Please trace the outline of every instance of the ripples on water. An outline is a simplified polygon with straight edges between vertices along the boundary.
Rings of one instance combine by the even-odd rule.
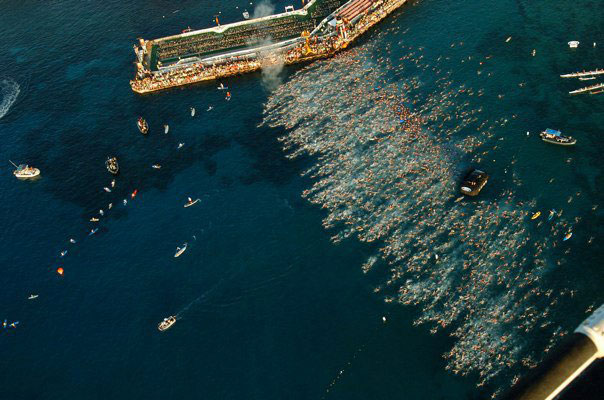
[[[479,386],[497,376],[508,381],[519,371],[519,366],[533,366],[542,353],[527,345],[525,333],[539,326],[542,337],[549,338],[548,350],[556,336],[566,334],[548,319],[548,314],[561,297],[574,295],[570,289],[555,292],[545,287],[542,279],[552,266],[549,255],[570,227],[563,217],[530,221],[536,201],[519,201],[512,193],[521,184],[515,176],[502,190],[487,190],[480,197],[456,202],[460,177],[469,163],[477,164],[490,153],[484,150],[509,121],[503,117],[485,119],[480,100],[484,90],[456,84],[439,59],[428,62],[423,58],[423,49],[404,48],[402,40],[398,45],[406,56],[391,61],[388,46],[380,41],[387,31],[374,40],[326,62],[316,63],[302,70],[270,96],[265,108],[264,125],[286,128],[288,133],[280,139],[288,156],[314,155],[316,163],[303,173],[313,179],[313,184],[302,196],[325,209],[324,227],[334,231],[334,243],[353,236],[364,242],[376,242],[380,253],[369,258],[362,268],[367,272],[380,263],[378,255],[388,263],[388,275],[374,291],[383,293],[387,302],[417,305],[420,311],[415,323],[426,325],[432,333],[444,329],[457,339],[446,355],[448,369],[460,374],[479,373]],[[513,160],[508,167],[513,175]]]
[[[11,107],[15,102],[20,92],[20,87],[17,82],[9,78],[4,78],[0,77],[0,119],[4,117],[9,111]]]

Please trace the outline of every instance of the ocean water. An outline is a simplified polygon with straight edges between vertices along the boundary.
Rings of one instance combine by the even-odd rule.
[[[254,10],[255,4],[231,0],[219,3],[125,1],[95,2],[59,1],[40,3],[0,1],[0,158],[7,162],[0,180],[0,263],[3,267],[0,318],[20,322],[16,329],[1,331],[0,399],[186,398],[255,399],[485,399],[523,373],[602,301],[602,193],[602,95],[569,97],[567,91],[592,83],[558,79],[558,74],[603,66],[603,10],[597,1],[418,1],[402,8],[337,58],[279,72],[278,84],[259,73],[226,80],[234,98],[227,103],[213,83],[146,96],[134,95],[127,84],[134,72],[132,45],[137,37],[152,38],[209,25],[220,11],[221,22],[239,21],[242,9]],[[457,180],[468,165],[479,165],[492,176],[479,201],[454,203]],[[394,162],[375,171],[386,179],[400,167],[409,174],[405,186],[392,193],[387,186],[359,185],[359,168],[389,159]],[[536,136],[546,126],[575,135],[579,142],[571,149],[546,146]],[[367,139],[398,131],[418,135],[410,148],[370,145]],[[434,227],[457,223],[485,250],[479,255]],[[8,159],[40,167],[43,177],[33,182],[15,181]],[[495,276],[504,281],[487,289],[467,285],[473,278],[463,262],[485,277]],[[118,157],[122,171],[112,192],[104,161],[110,154]],[[398,214],[385,213],[379,203],[361,208],[356,199],[385,201],[394,197]],[[162,318],[176,314],[180,319],[171,330],[160,334],[155,327]],[[152,126],[148,138],[139,134],[134,122],[143,114]],[[101,208],[106,212],[95,236],[86,236]],[[349,227],[379,230],[379,237],[360,236]],[[564,211],[550,225],[544,222],[550,208]],[[516,316],[512,323],[492,322],[494,309],[498,315]],[[176,260],[172,252],[186,241],[190,247]],[[187,197],[201,198],[200,205],[183,209]],[[542,225],[530,222],[528,216],[540,209]],[[504,214],[496,226],[477,223]],[[568,49],[568,40],[581,40],[578,50]],[[562,244],[561,236],[572,228],[573,238]],[[487,346],[499,346],[500,352],[484,355]],[[272,1],[278,11],[289,2]],[[163,135],[162,124],[170,124],[170,133]],[[501,336],[511,345],[501,350]],[[402,108],[415,114],[401,117]]]

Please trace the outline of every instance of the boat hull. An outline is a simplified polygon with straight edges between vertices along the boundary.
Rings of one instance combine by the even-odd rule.
[[[576,139],[572,139],[572,141],[568,142],[558,142],[553,140],[545,139],[547,138],[542,138],[542,139],[544,142],[556,145],[563,146],[572,146],[576,144]]]

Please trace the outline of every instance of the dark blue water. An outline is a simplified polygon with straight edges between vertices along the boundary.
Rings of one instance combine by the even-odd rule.
[[[234,99],[227,103],[213,83],[149,96],[134,95],[127,84],[134,71],[132,45],[137,37],[151,38],[208,25],[220,10],[222,23],[238,20],[246,2],[231,0],[214,4],[194,2],[146,2],[132,0],[102,2],[58,1],[45,3],[0,1],[0,80],[18,84],[20,93],[0,121],[0,160],[24,161],[41,169],[42,178],[34,182],[17,182],[7,161],[0,178],[0,262],[1,266],[0,317],[21,324],[0,334],[0,399],[188,398],[261,399],[354,399],[402,397],[416,399],[482,398],[474,376],[460,378],[444,371],[443,355],[454,343],[446,334],[430,335],[425,328],[410,325],[418,310],[384,303],[381,295],[372,292],[382,278],[363,274],[359,266],[373,253],[372,247],[349,239],[335,246],[321,224],[325,213],[299,196],[312,182],[299,174],[312,160],[286,160],[277,139],[285,131],[258,126],[269,91],[258,73],[227,81]],[[582,189],[584,205],[576,207],[578,216],[602,201],[599,129],[604,121],[600,96],[570,99],[564,95],[573,85],[555,78],[557,73],[602,66],[602,52],[587,45],[594,40],[604,46],[599,2],[543,2],[503,1],[479,7],[476,1],[461,5],[435,0],[420,2],[396,14],[376,30],[394,26],[411,27],[413,46],[424,46],[435,57],[455,39],[473,42],[466,52],[496,53],[500,78],[529,81],[530,94],[509,94],[501,106],[509,113],[521,113],[513,129],[536,130],[544,125],[572,128],[583,144],[569,151],[575,161],[562,170],[567,154],[558,148],[541,154],[520,144],[504,147],[500,156],[522,159],[527,199],[536,199],[547,207]],[[596,263],[602,252],[601,244],[585,245],[586,239],[601,234],[601,213],[591,213],[576,230],[582,240],[561,273],[551,277],[552,288],[574,280],[581,297],[566,306],[569,329],[583,318],[585,306],[601,301]],[[117,155],[122,171],[111,194],[102,190],[112,180],[103,163],[108,155]],[[160,334],[156,327],[161,318],[178,313],[180,320],[170,331]],[[530,66],[516,56],[535,47],[543,57]],[[134,123],[143,114],[152,126],[148,138],[139,134]],[[96,236],[86,236],[99,209],[107,211]],[[541,186],[538,177],[560,173],[562,186]],[[579,39],[586,45],[571,55],[564,42]],[[509,34],[519,38],[512,49],[499,46]],[[177,260],[173,256],[176,247],[187,241],[190,248]],[[201,199],[199,206],[183,209],[187,196]],[[469,80],[475,77],[461,65],[457,73]],[[54,270],[61,265],[66,273],[60,278]],[[170,134],[164,135],[160,126],[170,124]],[[196,118],[190,118],[189,107],[196,107]],[[278,10],[290,2],[274,1]],[[27,301],[30,293],[40,294],[37,300]],[[295,70],[282,72],[286,82]]]

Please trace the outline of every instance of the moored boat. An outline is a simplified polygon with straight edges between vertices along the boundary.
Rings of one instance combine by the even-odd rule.
[[[563,136],[560,131],[555,130],[551,129],[547,129],[539,134],[543,141],[554,144],[567,146],[576,144],[576,139],[570,136]]]
[[[9,161],[16,169],[13,173],[17,178],[22,179],[30,179],[36,177],[40,175],[40,170],[38,169],[25,164],[21,164],[17,166],[16,164],[9,160]]]
[[[107,169],[111,174],[116,175],[118,174],[119,170],[119,166],[116,157],[110,157],[106,160],[105,164]]]
[[[462,183],[460,190],[462,194],[470,196],[475,196],[479,194],[482,189],[486,184],[488,180],[489,176],[485,172],[472,168],[466,175]]]
[[[176,317],[174,316],[168,316],[170,317],[166,318],[158,324],[158,330],[163,332],[164,331],[170,328],[174,325],[176,321]]]
[[[139,118],[137,121],[137,126],[140,132],[145,135],[148,133],[149,128],[148,124],[144,118],[140,117]]]

